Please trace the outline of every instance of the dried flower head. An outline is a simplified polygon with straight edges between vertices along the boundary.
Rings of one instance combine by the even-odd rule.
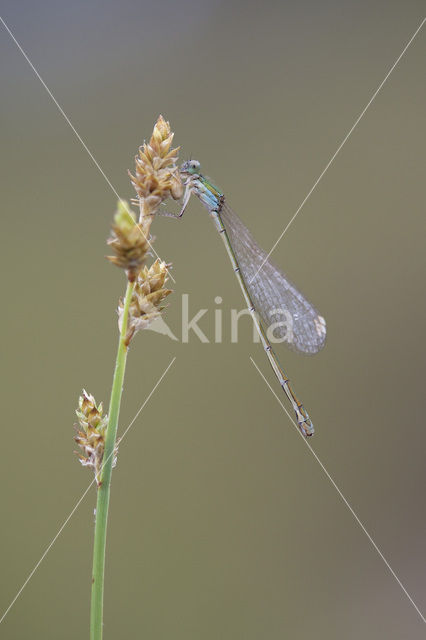
[[[93,468],[98,488],[100,485],[100,477],[104,452],[105,440],[105,436],[108,423],[108,416],[103,414],[103,409],[102,402],[97,406],[94,397],[84,390],[79,399],[79,407],[76,411],[80,428],[77,433],[74,439],[83,452],[79,457],[80,461],[83,466],[87,466]],[[118,444],[114,451],[113,467],[116,463]]]
[[[108,260],[117,266],[126,270],[129,280],[133,282],[143,265],[150,247],[149,235],[152,217],[144,217],[138,225],[136,222],[136,215],[129,207],[128,203],[120,199],[113,223],[111,235],[107,242],[109,246],[113,249],[115,255],[111,256],[106,256]]]
[[[170,196],[176,199],[181,199],[183,192],[183,186],[176,163],[179,149],[171,147],[174,135],[171,131],[170,124],[160,115],[156,123],[150,141],[139,148],[139,154],[135,158],[135,176],[128,172],[139,199],[141,217],[155,213],[161,203]]]
[[[162,311],[165,307],[161,305],[164,300],[172,291],[164,286],[168,276],[168,269],[169,265],[157,259],[148,270],[147,266],[140,272],[136,280],[129,310],[128,325],[128,330],[126,340],[128,345],[133,335],[139,330],[147,328],[154,320],[160,316]],[[120,331],[122,322],[123,310],[123,299],[120,299],[118,310]]]

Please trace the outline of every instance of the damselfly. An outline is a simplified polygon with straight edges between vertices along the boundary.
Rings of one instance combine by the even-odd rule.
[[[217,229],[223,240],[248,308],[275,375],[291,403],[300,429],[305,436],[311,436],[314,432],[313,424],[306,410],[296,397],[271,345],[272,337],[282,342],[295,351],[307,354],[317,353],[324,345],[326,333],[325,320],[278,268],[269,261],[268,256],[258,245],[244,224],[230,208],[223,193],[201,174],[199,161],[191,160],[184,163],[180,170],[186,189],[180,216],[184,213],[191,194],[195,194],[213,217]],[[280,322],[276,321],[277,314],[283,315],[285,320]],[[273,337],[267,328],[273,328]]]

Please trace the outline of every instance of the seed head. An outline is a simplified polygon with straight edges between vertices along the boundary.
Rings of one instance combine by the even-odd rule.
[[[128,172],[139,199],[141,217],[155,213],[161,203],[170,196],[176,199],[181,199],[183,192],[183,186],[176,163],[179,149],[171,147],[174,135],[171,131],[170,124],[160,115],[155,126],[149,143],[144,143],[139,149],[139,153],[135,158],[135,176]]]
[[[76,412],[80,428],[77,433],[74,439],[79,446],[83,453],[79,455],[80,462],[83,466],[87,466],[93,468],[98,488],[101,484],[100,479],[105,443],[105,436],[108,423],[108,416],[103,414],[102,402],[97,406],[94,397],[84,390],[79,399],[79,406]],[[113,467],[116,464],[118,444],[114,451]]]
[[[165,307],[161,305],[164,300],[172,291],[164,286],[168,276],[168,269],[169,265],[157,259],[149,269],[145,266],[139,274],[136,280],[129,310],[128,325],[128,330],[126,340],[128,345],[133,335],[138,331],[146,328],[157,318],[158,318]],[[123,299],[120,299],[118,310],[120,331],[123,312]]]
[[[152,217],[144,217],[138,225],[136,222],[136,215],[129,207],[128,203],[120,199],[113,223],[111,235],[107,242],[114,252],[114,256],[107,256],[108,260],[117,266],[126,270],[129,280],[134,281],[138,273],[141,269],[144,263],[150,247],[149,234]]]

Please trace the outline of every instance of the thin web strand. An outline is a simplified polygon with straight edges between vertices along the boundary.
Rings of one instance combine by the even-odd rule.
[[[59,529],[28,576],[15,596],[12,600],[0,619],[0,625],[8,614],[39,567],[62,532],[95,482],[95,477],[88,486],[71,511]],[[177,358],[174,357],[166,368],[141,406],[119,440],[122,441],[159,385]],[[108,459],[114,454],[114,450],[110,455]]]
[[[31,68],[65,120],[89,156],[96,167],[103,177],[118,200],[121,199],[117,191],[93,154],[90,150],[53,94],[30,59],[2,17],[0,15],[0,20],[6,30]],[[157,258],[162,261],[159,255],[151,243],[148,237],[144,236],[152,251]],[[169,272],[170,277],[175,284],[176,281],[171,273]],[[140,234],[144,235],[142,229]]]
[[[424,623],[426,624],[426,619],[421,611],[399,578],[370,534],[334,480],[310,444],[300,431],[297,425],[281,401],[252,357],[250,355],[250,360],[276,399],[279,403],[293,425],[295,426],[298,433],[318,463],[336,491],[378,554],[414,608]]]
[[[351,128],[348,132],[327,164],[302,202],[274,244],[256,273],[252,280],[256,277],[265,264],[269,259],[272,253],[275,249],[313,192],[347,141],[386,82],[404,55],[423,26],[426,20],[426,18],[424,18],[386,75],[360,114]]]

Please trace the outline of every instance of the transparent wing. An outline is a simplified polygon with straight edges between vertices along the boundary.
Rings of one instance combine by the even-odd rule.
[[[270,327],[269,337],[273,336],[284,342],[290,349],[307,354],[315,354],[324,346],[326,334],[325,320],[310,303],[287,278],[283,272],[276,267],[268,260],[264,263],[267,256],[266,252],[261,249],[243,223],[224,201],[220,211],[220,215],[227,232],[240,267],[241,272],[254,305],[266,328]],[[257,272],[263,263],[261,270]]]

